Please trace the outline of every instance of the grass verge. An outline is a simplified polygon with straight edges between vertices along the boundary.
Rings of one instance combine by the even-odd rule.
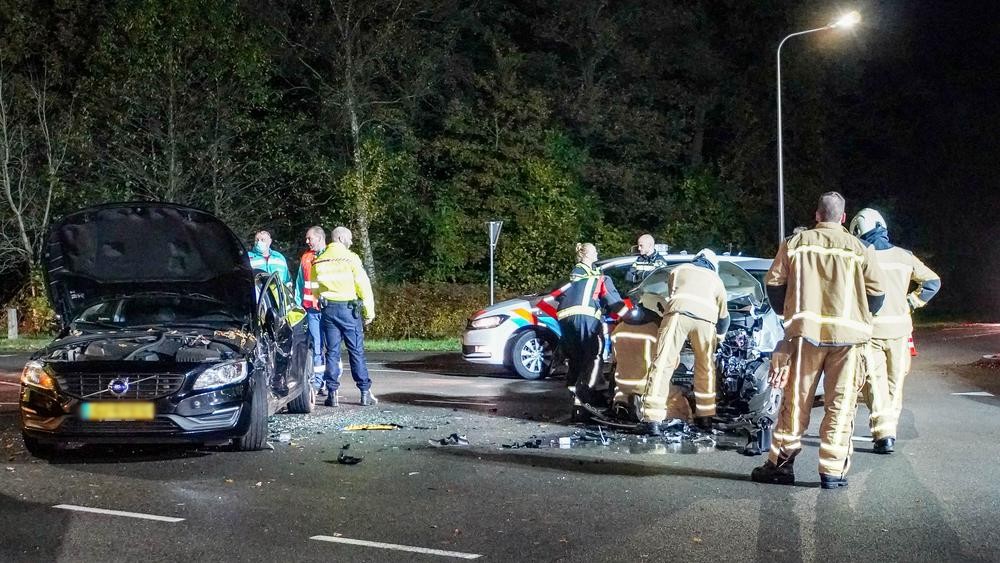
[[[52,336],[30,336],[11,340],[6,338],[5,334],[0,339],[0,353],[23,353],[32,352],[46,345],[52,340]]]
[[[370,340],[366,339],[365,344],[365,350],[375,352],[415,352],[436,351],[457,352],[461,350],[461,344],[459,338],[445,338],[443,339],[402,339],[396,340],[384,339]]]

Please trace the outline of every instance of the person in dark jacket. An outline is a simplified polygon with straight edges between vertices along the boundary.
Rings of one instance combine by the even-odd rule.
[[[637,284],[644,280],[652,271],[663,266],[667,265],[667,261],[655,248],[655,240],[653,236],[649,234],[644,234],[639,237],[637,242],[638,256],[630,268],[627,274],[627,281]]]
[[[580,243],[576,245],[577,263],[571,273],[569,282],[551,293],[545,300],[555,301],[558,321],[561,329],[560,345],[568,363],[567,385],[574,398],[573,420],[582,421],[589,418],[582,406],[597,399],[594,391],[603,375],[602,355],[603,345],[603,316],[617,308],[622,301],[611,279],[593,267],[597,257],[597,249],[592,243]]]

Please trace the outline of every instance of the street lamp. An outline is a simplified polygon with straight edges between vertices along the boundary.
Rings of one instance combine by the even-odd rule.
[[[860,13],[855,10],[845,14],[829,25],[790,34],[781,41],[777,49],[777,127],[778,131],[777,144],[779,191],[778,197],[779,217],[779,243],[784,240],[785,234],[784,207],[783,151],[782,115],[781,100],[781,48],[789,38],[815,32],[840,28],[850,28],[860,22],[861,18]]]

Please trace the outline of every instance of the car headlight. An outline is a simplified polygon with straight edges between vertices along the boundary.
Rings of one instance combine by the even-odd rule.
[[[210,389],[240,382],[247,378],[247,363],[243,360],[235,361],[218,364],[206,370],[199,375],[193,386],[194,390]]]
[[[493,328],[501,324],[510,317],[506,315],[495,315],[491,316],[483,317],[469,321],[469,327],[473,329],[484,329]]]
[[[52,377],[45,371],[45,367],[42,362],[34,361],[29,361],[22,372],[20,380],[22,384],[48,390],[55,390],[55,383]]]

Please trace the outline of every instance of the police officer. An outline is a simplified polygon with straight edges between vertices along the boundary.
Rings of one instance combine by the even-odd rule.
[[[328,396],[324,403],[327,406],[339,406],[340,350],[342,340],[346,344],[353,379],[361,392],[361,405],[368,406],[376,404],[377,400],[370,390],[371,384],[366,364],[364,349],[364,327],[375,319],[374,298],[369,278],[358,255],[349,250],[352,243],[352,233],[346,227],[336,227],[331,234],[332,241],[314,261],[312,267],[312,277],[322,310],[321,325],[326,337],[326,359],[324,380],[328,388]]]
[[[568,362],[567,385],[574,398],[573,420],[584,421],[590,418],[582,407],[583,403],[592,403],[596,398],[593,393],[602,374],[603,328],[602,312],[612,310],[621,303],[621,299],[611,279],[593,267],[598,255],[596,247],[590,243],[578,243],[576,247],[577,263],[571,273],[569,282],[551,293],[546,299],[553,300],[557,303],[557,317],[561,331],[561,347]]]
[[[871,413],[870,427],[874,441],[874,452],[880,454],[893,453],[901,407],[903,385],[910,368],[909,338],[912,331],[911,312],[925,305],[940,290],[940,277],[908,251],[889,243],[886,221],[877,210],[867,208],[859,211],[850,223],[850,231],[866,245],[875,249],[875,256],[885,275],[885,304],[873,321],[873,333],[869,348],[869,362],[863,397]],[[912,282],[917,286],[913,292],[907,293]]]
[[[271,248],[272,238],[269,232],[265,230],[260,230],[255,235],[255,242],[253,247],[248,253],[252,269],[265,272],[269,274],[277,272],[281,283],[287,285],[291,285],[291,278],[286,259],[281,253]]]
[[[313,355],[313,385],[323,394],[323,374],[325,373],[324,354],[325,335],[321,327],[322,312],[319,306],[318,297],[315,291],[315,283],[312,277],[312,265],[316,258],[326,247],[326,237],[323,228],[319,226],[312,226],[306,231],[305,239],[308,249],[301,257],[296,284],[296,297],[300,304],[306,310],[308,330],[312,345]]]
[[[820,428],[819,472],[823,489],[846,487],[852,449],[852,437],[863,351],[871,335],[872,315],[881,307],[885,297],[883,276],[872,249],[866,247],[843,227],[845,200],[838,192],[827,192],[820,197],[815,217],[818,225],[782,241],[766,278],[768,297],[776,313],[784,316],[786,343],[781,347],[791,352],[784,370],[775,358],[770,382],[784,391],[767,463],[752,470],[751,480],[764,483],[794,484],[793,461],[801,449],[801,437],[807,428],[819,374],[824,373],[824,416]]]
[[[667,261],[655,249],[655,241],[652,235],[647,233],[640,236],[637,241],[638,255],[635,261],[629,269],[627,276],[627,280],[632,283],[638,284],[654,270],[662,266],[667,265]]]
[[[716,413],[716,391],[714,355],[718,335],[724,335],[730,323],[725,288],[718,274],[718,258],[711,249],[702,249],[691,263],[678,266],[671,271],[667,281],[670,291],[665,304],[660,304],[662,316],[657,337],[656,353],[648,375],[645,391],[642,395],[641,432],[654,435],[660,434],[660,424],[666,419],[668,402],[677,406],[679,388],[671,385],[671,378],[678,364],[682,347],[686,340],[690,341],[695,357],[694,375],[695,423],[706,429],[710,427],[711,419]]]

